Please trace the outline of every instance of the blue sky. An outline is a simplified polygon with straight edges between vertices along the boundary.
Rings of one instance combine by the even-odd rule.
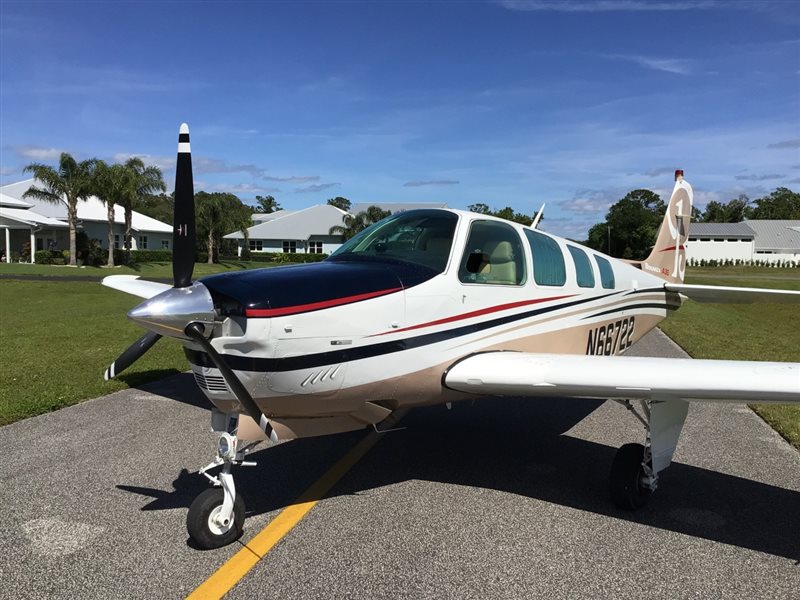
[[[742,192],[756,198],[780,186],[800,188],[800,2],[767,1],[513,0],[492,2],[48,2],[3,0],[0,6],[0,175],[4,183],[22,179],[21,168],[34,160],[54,164],[60,151],[114,161],[137,155],[161,167],[171,188],[179,123],[190,123],[197,189],[234,192],[246,201],[272,193],[284,208],[301,208],[341,194],[355,202],[438,201],[460,209],[477,202],[533,214],[546,201],[544,229],[580,239],[624,193],[641,186],[668,195],[674,168],[684,168],[701,207],[711,199],[726,201]]]

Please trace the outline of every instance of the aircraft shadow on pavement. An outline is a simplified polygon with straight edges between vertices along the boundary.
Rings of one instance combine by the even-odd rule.
[[[158,371],[159,375],[158,380],[141,383],[140,375],[148,375],[148,379],[152,378],[153,370],[142,374],[134,373],[130,375],[124,374],[117,377],[133,388],[165,397],[188,405],[210,410],[213,406],[196,384],[193,374],[188,372],[179,372],[173,369]]]
[[[351,495],[412,479],[492,489],[549,502],[649,526],[793,559],[800,560],[800,521],[797,516],[800,505],[800,493],[766,484],[676,462],[662,474],[661,486],[646,507],[634,513],[614,508],[608,492],[608,472],[617,448],[562,435],[597,408],[602,402],[582,400],[536,400],[507,398],[455,405],[452,412],[440,407],[416,409],[402,421],[405,430],[386,434],[385,438],[335,486],[327,496]],[[236,468],[237,488],[245,497],[248,517],[287,507],[363,435],[363,431],[340,435],[298,440],[253,453],[257,468]],[[196,495],[208,486],[202,476],[183,470],[173,483],[174,490],[166,491],[122,485],[117,488],[154,497],[142,510],[188,507]]]

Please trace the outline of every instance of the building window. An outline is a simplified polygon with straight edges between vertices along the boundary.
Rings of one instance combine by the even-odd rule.
[[[165,250],[169,250],[170,246],[170,244],[169,240],[161,240],[161,248]]]
[[[138,238],[138,249],[142,250],[148,248],[148,236],[144,235],[140,235]]]
[[[120,235],[118,234],[114,234],[114,249],[120,249],[121,245]]]
[[[283,253],[296,253],[296,248],[297,244],[296,241],[292,240],[290,241],[283,241]]]
[[[253,239],[249,240],[249,247],[250,251],[263,251],[263,240],[251,240]]]
[[[538,285],[551,286],[563,286],[566,282],[566,268],[563,254],[557,242],[551,238],[539,232],[527,229],[523,230],[531,248],[533,259],[533,268],[534,280]]]
[[[567,247],[575,263],[577,282],[580,287],[586,287],[590,288],[595,286],[594,272],[587,256],[585,252],[579,248],[567,245]]]
[[[319,254],[323,253],[323,245],[321,241],[309,241],[308,246],[308,252],[310,253]]]
[[[601,284],[604,289],[615,289],[615,279],[612,267],[608,260],[595,254],[594,257],[599,269],[601,278]]]

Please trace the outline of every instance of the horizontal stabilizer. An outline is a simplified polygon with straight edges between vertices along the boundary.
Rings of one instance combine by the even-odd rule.
[[[445,375],[445,387],[464,392],[493,396],[510,396],[577,397],[611,399],[677,400],[698,400],[726,402],[800,403],[800,364],[788,363],[636,357],[559,355],[512,352],[493,352],[473,355],[454,364]]]
[[[800,291],[773,289],[696,285],[668,283],[664,285],[668,291],[677,292],[697,302],[710,303],[736,303],[743,304],[759,302],[778,303],[800,303]]]
[[[106,277],[102,281],[102,285],[128,293],[142,298],[149,299],[172,287],[168,284],[143,280],[139,276],[125,275],[115,275]]]

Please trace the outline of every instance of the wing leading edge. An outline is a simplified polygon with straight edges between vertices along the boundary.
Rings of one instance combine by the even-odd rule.
[[[757,302],[780,303],[800,303],[800,291],[776,289],[752,288],[683,284],[668,283],[664,286],[667,291],[679,293],[697,302],[712,303],[753,303]]]
[[[448,388],[473,394],[511,396],[555,396],[612,399],[676,400],[716,401],[721,402],[800,403],[800,363],[786,363],[635,357],[615,357],[538,354],[514,352],[492,352],[470,356],[453,365],[445,374],[444,383]]]
[[[143,298],[148,299],[153,297],[166,290],[172,287],[167,284],[139,279],[139,276],[125,275],[114,275],[106,277],[102,280],[102,285]]]

